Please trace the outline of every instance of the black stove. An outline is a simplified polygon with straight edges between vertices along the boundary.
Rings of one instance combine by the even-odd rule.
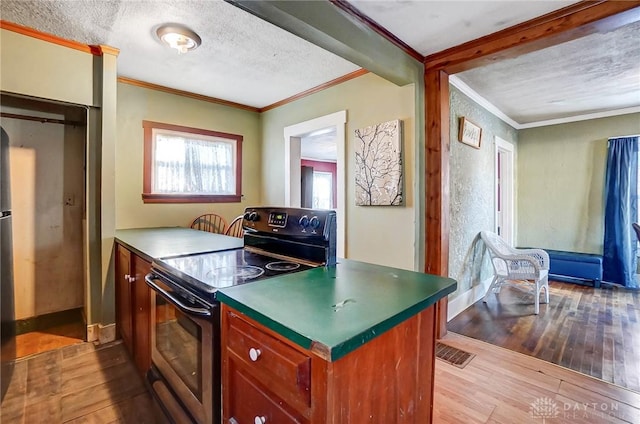
[[[336,261],[336,216],[334,211],[305,209],[260,207],[246,209],[243,220],[244,248],[157,259],[152,264],[151,273],[144,278],[152,290],[151,303],[151,368],[146,376],[153,396],[162,412],[170,418],[170,422],[194,422],[200,424],[221,424],[220,385],[220,305],[216,298],[217,291],[228,287],[250,283],[259,284],[263,279],[326,265],[334,265]]]
[[[253,282],[287,273],[303,271],[318,266],[335,264],[336,240],[336,217],[334,211],[290,208],[255,207],[246,209],[243,218],[244,240],[245,248],[156,259],[152,265],[152,272],[183,290],[189,291],[201,298],[210,302],[215,301],[215,293],[219,289]]]

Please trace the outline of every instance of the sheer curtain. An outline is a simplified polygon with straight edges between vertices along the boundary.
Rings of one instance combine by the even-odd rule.
[[[233,144],[222,141],[218,142],[184,138],[170,135],[158,134],[155,139],[154,147],[153,192],[158,193],[222,194],[233,194],[235,190],[235,179],[233,157]]]
[[[605,221],[603,267],[603,280],[621,284],[627,287],[638,288],[635,276],[637,263],[637,242],[631,224],[638,221],[638,156],[639,136],[613,138],[609,140],[605,189]]]

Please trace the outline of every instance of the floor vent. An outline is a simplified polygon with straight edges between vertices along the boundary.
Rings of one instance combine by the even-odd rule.
[[[445,344],[440,342],[436,342],[436,357],[450,364],[460,368],[464,368],[471,360],[475,355],[451,346]]]

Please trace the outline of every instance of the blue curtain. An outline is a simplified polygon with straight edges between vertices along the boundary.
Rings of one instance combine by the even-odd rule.
[[[622,137],[609,140],[605,189],[605,221],[603,267],[603,280],[621,284],[627,287],[638,288],[635,276],[637,263],[637,238],[632,227],[632,222],[637,222],[638,216],[638,155],[639,137]]]

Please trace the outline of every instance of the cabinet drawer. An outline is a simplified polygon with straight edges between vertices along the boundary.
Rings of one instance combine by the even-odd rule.
[[[307,356],[255,327],[234,314],[229,314],[229,329],[227,349],[247,368],[250,373],[281,397],[297,405],[311,406],[310,383],[310,367],[311,359]]]
[[[232,400],[231,407],[228,416],[228,424],[252,424],[260,422],[267,424],[302,424],[307,422],[301,417],[288,411],[283,407],[283,403],[277,399],[272,397],[261,385],[250,376],[237,369],[232,369],[231,374],[230,396]]]

